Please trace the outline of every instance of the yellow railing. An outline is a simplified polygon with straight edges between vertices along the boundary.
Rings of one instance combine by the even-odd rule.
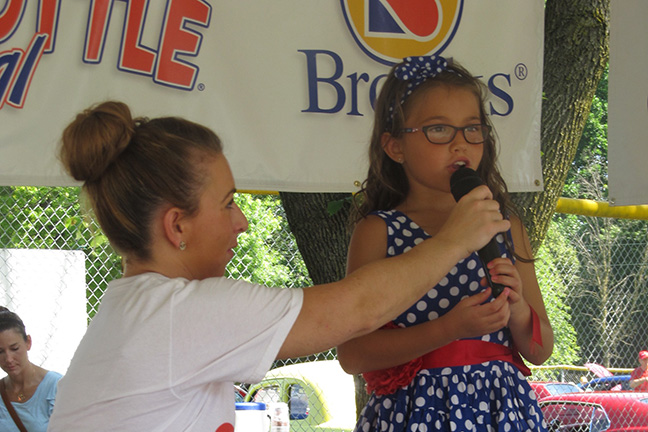
[[[648,220],[648,205],[622,206],[610,206],[609,203],[583,199],[573,199],[561,197],[557,202],[556,212],[561,213],[600,217],[607,217],[625,219],[635,219]]]
[[[648,205],[622,206],[612,206],[608,203],[584,199],[575,199],[560,197],[556,207],[556,212],[560,213],[600,217],[607,217],[625,219],[635,219],[648,220]],[[276,191],[246,190],[239,190],[240,193],[277,195],[280,193]]]

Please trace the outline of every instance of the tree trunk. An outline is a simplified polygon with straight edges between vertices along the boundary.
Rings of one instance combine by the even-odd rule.
[[[308,270],[311,278],[315,284],[322,284],[336,281],[343,278],[346,272],[346,257],[350,232],[348,220],[350,206],[348,202],[332,215],[327,209],[331,203],[349,198],[351,194],[345,193],[294,193],[280,192],[281,200],[287,215],[288,222]]]
[[[287,215],[289,224],[314,284],[321,284],[336,281],[344,277],[346,273],[346,258],[350,233],[349,224],[350,202],[346,201],[352,195],[348,194],[304,193],[291,193],[281,192],[280,196]],[[366,383],[361,375],[354,375],[356,390],[356,407],[358,414],[367,402],[369,397],[365,390]],[[333,215],[327,210],[329,203],[344,200],[345,204]]]
[[[521,211],[527,227],[533,250],[537,251],[544,239],[562,191],[570,166],[574,159],[596,89],[609,59],[609,22],[610,0],[547,0],[545,10],[545,35],[543,88],[544,94],[542,112],[541,139],[544,191],[536,193],[523,193],[513,194],[513,199]]]

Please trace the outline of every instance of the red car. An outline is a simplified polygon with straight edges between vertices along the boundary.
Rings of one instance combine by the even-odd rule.
[[[622,392],[586,392],[570,393],[545,397],[539,403],[546,421],[551,432],[579,432],[583,431],[592,432],[648,431],[648,393],[620,391]]]
[[[562,382],[534,381],[529,381],[530,386],[534,391],[536,395],[538,401],[539,401],[548,396],[562,394],[567,393],[579,392],[583,390],[576,385],[577,384]]]

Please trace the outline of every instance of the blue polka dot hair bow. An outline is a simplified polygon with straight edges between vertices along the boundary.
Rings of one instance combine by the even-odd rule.
[[[403,81],[410,81],[407,90],[403,96],[402,104],[407,97],[422,83],[427,79],[435,76],[447,69],[448,63],[446,59],[440,56],[430,56],[408,57],[404,59],[403,63],[396,68],[394,72],[395,77]]]
[[[415,89],[429,78],[436,76],[447,69],[448,63],[444,57],[433,55],[431,56],[405,57],[400,65],[395,68],[394,72],[394,76],[401,81],[409,81],[407,88],[400,100],[401,107],[407,98],[412,94]],[[390,120],[393,120],[393,116],[394,106],[392,105],[389,109]]]

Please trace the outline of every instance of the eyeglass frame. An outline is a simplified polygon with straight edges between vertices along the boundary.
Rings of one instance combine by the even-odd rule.
[[[400,132],[405,133],[412,133],[422,131],[429,143],[437,145],[443,145],[448,144],[454,140],[459,130],[461,130],[464,138],[467,143],[476,145],[479,144],[483,144],[487,140],[492,128],[490,125],[481,123],[477,123],[461,127],[445,124],[435,124],[423,126],[420,128],[404,128],[400,129]],[[431,141],[427,134],[427,130],[434,127],[438,127],[441,126],[452,128],[454,132],[447,142],[440,143]],[[479,142],[471,142],[467,139],[465,130],[474,126],[480,126],[483,128],[482,137],[483,139]]]

